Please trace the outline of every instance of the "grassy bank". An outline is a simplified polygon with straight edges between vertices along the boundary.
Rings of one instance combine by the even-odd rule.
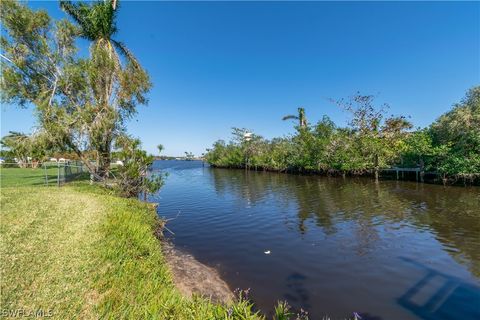
[[[157,221],[155,212],[149,205],[133,199],[120,198],[104,189],[81,182],[61,187],[50,187],[27,185],[26,180],[37,181],[31,177],[42,174],[40,170],[24,169],[2,169],[0,244],[1,266],[1,302],[2,316],[13,316],[15,312],[43,312],[59,319],[77,318],[90,319],[106,318],[111,319],[143,319],[147,318],[166,319],[257,319],[248,303],[242,302],[228,307],[216,305],[205,299],[197,297],[190,299],[181,296],[175,287],[161,251],[161,245],[153,233]],[[10,170],[31,170],[22,175]]]

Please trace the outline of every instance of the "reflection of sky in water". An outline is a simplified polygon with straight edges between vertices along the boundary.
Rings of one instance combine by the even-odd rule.
[[[337,317],[349,316],[354,310],[386,319],[405,319],[428,318],[426,313],[400,299],[424,276],[425,270],[433,270],[468,285],[477,293],[480,273],[480,237],[479,188],[461,188],[393,181],[381,181],[378,185],[367,179],[344,179],[205,168],[198,162],[164,161],[155,163],[169,173],[165,186],[159,194],[151,199],[160,201],[159,214],[168,218],[180,215],[168,225],[175,233],[175,243],[194,254],[201,261],[217,267],[232,287],[252,288],[252,297],[263,310],[268,310],[279,299],[286,299],[295,307],[307,308],[314,319],[327,314]],[[453,311],[468,318],[467,311],[443,297]],[[419,268],[406,260],[425,266]],[[264,250],[271,250],[271,255],[265,255]]]

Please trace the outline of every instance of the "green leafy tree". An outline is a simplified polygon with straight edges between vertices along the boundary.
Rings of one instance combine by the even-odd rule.
[[[268,146],[268,150],[264,156],[264,164],[267,170],[271,170],[283,172],[287,171],[293,166],[292,161],[292,156],[295,151],[291,142],[290,138],[275,138],[270,141]]]
[[[465,154],[471,152],[480,153],[480,86],[470,89],[460,103],[455,104],[452,110],[442,115],[431,125],[430,130],[433,139],[433,143],[437,145],[452,143],[452,151]]]
[[[190,152],[184,152],[185,154],[185,160],[190,161],[194,160],[194,154]]]
[[[450,142],[454,143],[453,149],[460,152],[468,150],[474,151],[480,153],[480,85],[469,90],[461,102],[454,105],[452,110],[443,115],[432,124],[430,129],[433,137],[434,143],[439,144],[445,144]]]
[[[11,159],[15,159],[19,166],[24,167],[28,165],[29,163],[34,167],[38,166],[41,161],[43,161],[46,156],[47,151],[50,147],[48,140],[45,139],[44,135],[40,132],[28,135],[20,132],[9,132],[9,134],[3,137],[0,141],[3,150],[5,149],[7,157]]]
[[[373,170],[376,180],[378,179],[380,167],[390,166],[403,147],[403,140],[405,139],[407,130],[412,128],[412,124],[403,117],[393,117],[385,118],[385,114],[389,106],[384,103],[377,107],[374,103],[374,96],[357,94],[347,100],[341,99],[336,103],[352,114],[352,118],[349,124],[353,130],[357,145],[360,146],[361,155],[364,160],[361,169],[366,170]]]
[[[1,56],[2,77],[0,82],[2,102],[15,103],[21,106],[35,105],[39,126],[55,146],[75,152],[87,167],[93,176],[100,180],[107,178],[112,143],[114,139],[125,131],[124,122],[135,114],[137,105],[147,103],[146,94],[150,88],[149,75],[130,59],[123,66],[103,39],[91,48],[91,58],[78,57],[75,41],[79,35],[86,34],[83,30],[64,19],[53,23],[45,11],[34,11],[19,2],[7,0],[0,2],[0,11],[2,19]],[[84,27],[106,13],[100,9],[100,3],[91,4],[92,11],[82,5],[82,13],[88,12],[89,20],[82,20]],[[88,156],[92,150],[96,153],[96,165],[92,164]],[[104,26],[104,35],[112,34],[114,27]],[[110,14],[110,21],[114,21],[114,14]]]
[[[474,179],[480,177],[480,85],[470,89],[460,103],[455,104],[452,110],[442,115],[430,126],[429,131],[432,138],[432,143],[436,149],[436,157],[434,165],[442,174],[445,181],[447,176],[458,178]]]
[[[79,36],[91,42],[90,50],[91,62],[91,71],[89,75],[91,85],[95,100],[95,117],[90,135],[92,145],[97,152],[98,175],[103,176],[108,175],[112,143],[116,136],[122,132],[124,121],[132,116],[136,111],[135,104],[146,104],[147,100],[145,96],[151,86],[148,75],[141,67],[132,53],[123,43],[113,38],[117,32],[116,17],[118,1],[105,0],[91,3],[66,1],[60,1],[60,6],[72,19],[77,24]],[[126,59],[126,63],[122,64],[121,56]],[[120,85],[123,90],[117,90]]]
[[[135,197],[143,193],[155,193],[164,185],[164,175],[149,173],[148,169],[153,164],[154,156],[148,155],[145,151],[141,149],[141,143],[139,139],[135,139],[127,135],[120,135],[115,141],[115,146],[117,150],[117,156],[124,164],[118,167],[116,186],[124,197]]]
[[[8,153],[8,158],[12,159],[16,159],[16,161],[21,167],[25,167],[28,162],[28,157],[30,156],[31,146],[31,141],[30,137],[22,133],[18,132],[9,132],[9,134],[3,137],[0,142],[2,149],[6,149]]]
[[[410,166],[419,166],[421,171],[430,169],[432,158],[437,152],[433,146],[432,138],[428,130],[419,130],[414,132],[408,136],[405,142],[405,148],[402,154],[403,160],[405,161],[405,165]]]
[[[164,150],[164,146],[162,144],[158,144],[160,145],[157,145],[157,147],[159,154]]]
[[[361,148],[359,144],[357,144],[356,138],[351,129],[344,128],[340,128],[332,135],[326,148],[326,166],[325,171],[330,172],[340,172],[344,177],[347,173],[358,174],[362,174],[365,166]]]
[[[450,180],[455,181],[460,178],[474,182],[480,175],[480,87],[475,87],[468,91],[466,97],[449,112],[442,116],[428,128],[411,132],[412,124],[405,116],[386,116],[387,104],[376,105],[374,96],[357,94],[349,99],[343,99],[335,102],[350,113],[352,117],[347,128],[337,127],[326,115],[312,127],[306,122],[304,109],[299,110],[299,116],[287,116],[286,119],[303,119],[296,128],[297,132],[292,136],[267,140],[255,135],[246,129],[234,128],[232,140],[228,143],[220,139],[205,155],[205,159],[214,166],[237,168],[251,168],[284,172],[319,172],[328,174],[357,175],[373,173],[377,179],[380,169],[394,166],[419,167],[422,180],[424,171],[436,172],[441,175],[445,183]]]

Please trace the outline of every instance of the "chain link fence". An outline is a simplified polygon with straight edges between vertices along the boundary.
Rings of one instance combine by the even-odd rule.
[[[89,175],[86,166],[80,161],[70,161],[66,162],[45,162],[41,165],[44,171],[45,181],[45,185],[55,184],[59,186],[65,183],[70,181],[79,180],[83,178],[88,179]],[[51,175],[52,171],[55,172],[56,170],[56,175]]]
[[[0,170],[2,186],[7,185],[44,185],[48,186],[55,185],[60,186],[68,182],[79,180],[88,180],[90,177],[87,167],[80,161],[75,160],[71,161],[59,162],[51,161],[41,163],[37,162],[4,162],[0,163]]]

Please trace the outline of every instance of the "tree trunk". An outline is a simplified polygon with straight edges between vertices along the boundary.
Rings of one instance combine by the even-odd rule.
[[[375,155],[374,158],[374,167],[375,181],[378,182],[379,176],[379,159],[378,155]]]
[[[424,162],[423,158],[420,158],[419,165],[420,163],[420,178],[421,182],[424,182]]]
[[[106,130],[101,140],[96,146],[97,154],[96,173],[100,181],[105,181],[109,177],[111,157],[112,137],[112,131]]]
[[[110,153],[110,146],[105,146],[105,148],[101,148],[104,150],[99,150],[98,153],[97,174],[100,177],[104,180],[108,178],[110,169],[111,154]]]
[[[87,168],[91,176],[91,181],[96,180],[100,180],[100,178],[97,174],[97,168],[92,164],[88,158],[81,150],[77,148],[77,146],[70,141],[67,141],[66,144],[75,152],[82,162]]]

